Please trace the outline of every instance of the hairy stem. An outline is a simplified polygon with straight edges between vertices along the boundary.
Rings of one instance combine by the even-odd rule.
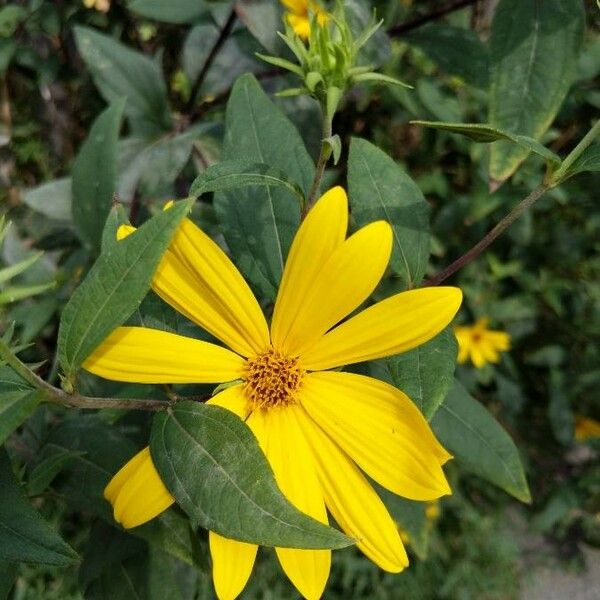
[[[154,411],[162,410],[168,406],[168,402],[158,400],[140,399],[102,398],[84,396],[77,393],[69,394],[64,391],[49,384],[41,378],[15,356],[9,347],[4,341],[0,340],[0,359],[10,366],[20,377],[32,386],[44,393],[44,400],[47,402],[72,408],[89,409],[101,409],[105,408],[122,409],[132,409]]]
[[[528,209],[552,186],[548,184],[544,183],[534,190],[513,209],[491,230],[476,244],[472,248],[442,271],[429,279],[424,284],[424,286],[434,286],[439,284],[471,262],[476,258],[487,248]]]
[[[332,137],[333,129],[333,115],[328,114],[325,103],[322,104],[323,115],[323,126],[321,148],[316,167],[315,174],[304,209],[301,216],[304,218],[316,200],[320,187],[326,165],[332,153],[331,146],[327,140]]]

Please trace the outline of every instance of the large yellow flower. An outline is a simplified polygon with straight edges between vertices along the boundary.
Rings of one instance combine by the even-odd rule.
[[[312,209],[297,232],[289,253],[275,305],[270,331],[260,306],[243,278],[222,250],[188,219],[181,224],[153,279],[153,289],[170,305],[215,336],[231,349],[167,332],[137,327],[119,327],[85,363],[85,369],[109,379],[143,383],[210,383],[242,380],[214,396],[209,402],[233,411],[249,425],[270,463],[280,489],[297,508],[325,524],[328,510],[343,530],[358,541],[358,547],[383,570],[399,573],[409,562],[392,518],[362,472],[393,492],[414,500],[429,501],[451,492],[441,466],[450,458],[415,405],[396,388],[366,376],[326,370],[396,354],[420,345],[441,331],[458,311],[462,296],[459,288],[424,288],[394,295],[341,322],[370,296],[386,269],[392,246],[392,227],[384,221],[370,223],[346,239],[348,209],[345,191],[337,186],[325,194]],[[141,525],[175,502],[158,475],[147,447],[127,463],[106,487],[105,496],[113,504],[115,519],[127,528]],[[220,600],[232,600],[248,582],[258,547],[209,532],[215,589]],[[331,551],[276,548],[284,572],[306,599],[319,599],[329,575]]]
[[[313,0],[281,0],[281,2],[286,8],[285,18],[287,22],[296,34],[304,40],[308,39],[310,35],[311,15],[314,14],[319,25],[322,26],[326,24],[328,20],[327,12],[323,9],[319,3]]]
[[[509,334],[503,331],[488,329],[489,319],[484,317],[477,320],[473,325],[467,326],[456,326],[454,330],[459,346],[458,363],[465,363],[470,359],[476,368],[481,368],[488,363],[498,363],[500,359],[500,352],[506,351],[510,349],[510,338]]]

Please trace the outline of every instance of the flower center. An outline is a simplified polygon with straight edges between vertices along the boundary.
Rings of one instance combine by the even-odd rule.
[[[286,405],[295,402],[295,394],[300,385],[305,372],[298,364],[298,358],[289,358],[272,349],[248,361],[246,368],[244,390],[247,397],[252,404],[252,409],[265,408]]]

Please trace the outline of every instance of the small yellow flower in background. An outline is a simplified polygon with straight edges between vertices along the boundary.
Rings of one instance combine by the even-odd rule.
[[[455,326],[454,331],[459,345],[458,362],[463,363],[470,359],[476,368],[481,368],[488,363],[497,363],[500,359],[500,353],[510,349],[510,338],[509,334],[503,331],[488,329],[489,318],[480,318],[472,326]]]
[[[425,510],[425,513],[428,520],[431,523],[435,521],[440,517],[441,511],[439,506],[439,502],[435,501],[436,502],[429,502]]]
[[[600,438],[600,422],[591,418],[580,415],[575,416],[575,429],[574,436],[577,441],[584,441],[589,439]]]
[[[82,0],[85,7],[89,9],[93,8],[100,12],[107,13],[110,8],[110,0]]]
[[[183,221],[153,278],[152,288],[163,300],[224,343],[229,348],[163,331],[140,327],[118,327],[85,362],[85,369],[111,380],[142,383],[215,383],[242,380],[215,395],[208,403],[228,409],[246,421],[270,463],[280,490],[299,510],[327,524],[327,510],[346,533],[356,538],[363,553],[385,571],[400,572],[409,562],[393,519],[362,472],[392,492],[414,500],[427,501],[452,493],[441,466],[451,457],[435,437],[424,417],[410,399],[396,388],[367,376],[327,370],[403,352],[422,344],[440,332],[455,315],[463,298],[459,288],[429,287],[396,294],[339,323],[363,303],[376,288],[388,264],[392,247],[392,229],[385,221],[372,222],[347,238],[348,203],[345,191],[337,186],[322,196],[300,226],[291,247],[276,300],[270,330],[259,304],[241,275],[217,244],[188,219]],[[174,502],[154,466],[147,447],[118,471],[104,492],[113,506],[115,519],[128,529],[155,517]],[[209,533],[215,587],[219,600],[233,600],[241,593],[253,569],[258,546]],[[331,550],[275,549],[283,570],[305,599],[320,598],[330,573]],[[122,226],[118,235],[125,238],[134,228]]]
[[[297,35],[304,40],[308,39],[310,35],[311,16],[314,14],[319,25],[322,26],[326,24],[328,20],[328,16],[326,12],[319,3],[313,0],[281,0],[281,4],[285,6],[287,10],[285,14],[286,21]]]

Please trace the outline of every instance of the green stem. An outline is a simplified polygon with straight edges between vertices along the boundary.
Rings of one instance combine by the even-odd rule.
[[[322,103],[323,119],[323,126],[321,148],[316,166],[315,175],[310,190],[307,201],[304,206],[302,214],[303,219],[316,201],[327,162],[332,154],[332,150],[330,145],[328,139],[332,137],[333,129],[333,115],[330,115],[326,107],[326,102]]]
[[[474,246],[467,252],[442,271],[429,279],[423,284],[426,286],[433,286],[438,285],[459,270],[471,262],[476,258],[488,247],[511,225],[545,193],[552,185],[544,183],[534,190],[513,209],[491,230]]]
[[[560,166],[553,175],[552,178],[553,185],[558,185],[574,162],[576,161],[591,144],[600,133],[600,119],[595,124],[581,140],[566,158],[562,162]]]
[[[106,408],[119,409],[131,409],[156,411],[165,409],[170,403],[160,400],[105,398],[89,397],[76,393],[69,394],[51,385],[38,376],[15,356],[7,344],[0,340],[0,360],[5,362],[24,380],[38,390],[44,392],[44,400],[47,402],[72,408],[89,409],[102,409]]]

